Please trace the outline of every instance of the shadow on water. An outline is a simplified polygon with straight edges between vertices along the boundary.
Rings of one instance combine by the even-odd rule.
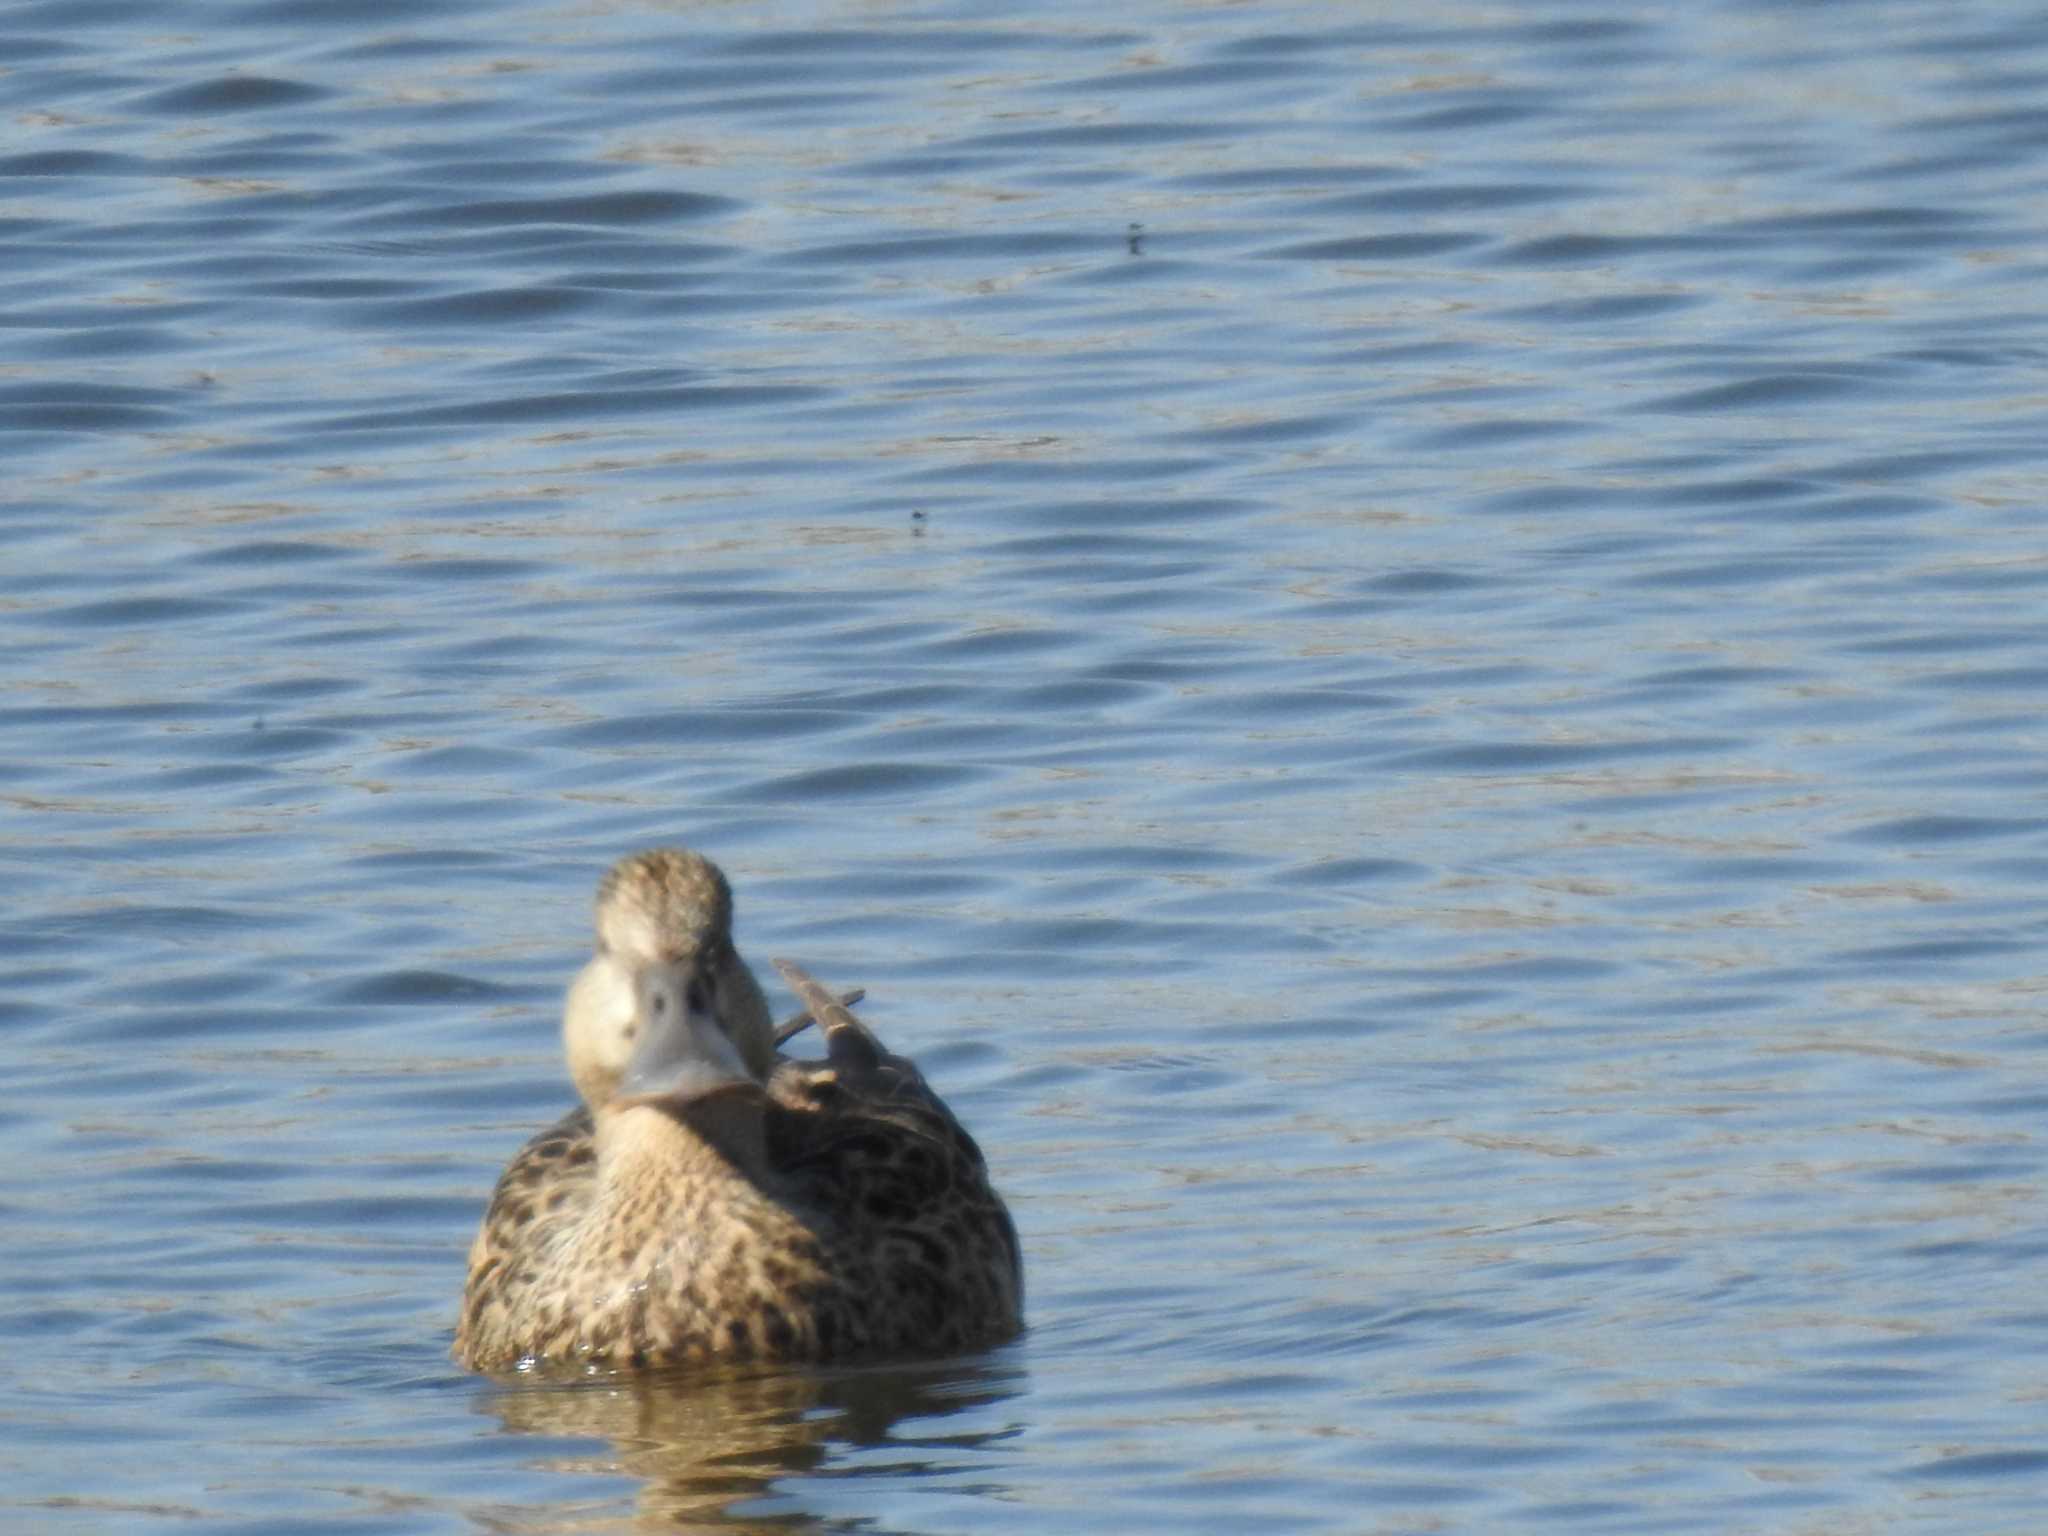
[[[1026,1374],[1018,1364],[973,1357],[915,1364],[714,1375],[674,1372],[546,1376],[498,1381],[475,1399],[477,1412],[494,1417],[512,1434],[608,1442],[608,1451],[543,1453],[548,1470],[638,1479],[634,1527],[665,1530],[778,1531],[835,1527],[775,1485],[791,1477],[879,1475],[891,1481],[957,1476],[970,1465],[986,1470],[986,1452],[1015,1438],[1017,1424],[990,1425],[986,1410],[1022,1396]],[[972,1414],[973,1428],[939,1422]],[[885,1447],[879,1459],[857,1453]]]

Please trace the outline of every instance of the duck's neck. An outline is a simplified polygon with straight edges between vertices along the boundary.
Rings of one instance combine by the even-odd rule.
[[[762,1094],[743,1090],[716,1094],[681,1106],[643,1104],[599,1114],[597,1122],[597,1148],[602,1179],[615,1192],[641,1194],[680,1184],[741,1178],[754,1182],[766,1170]]]

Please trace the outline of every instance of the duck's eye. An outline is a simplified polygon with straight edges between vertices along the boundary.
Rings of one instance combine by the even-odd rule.
[[[712,991],[705,979],[693,977],[686,988],[685,1003],[692,1014],[706,1014],[712,1011]]]

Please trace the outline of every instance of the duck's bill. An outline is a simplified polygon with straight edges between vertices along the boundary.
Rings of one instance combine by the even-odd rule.
[[[642,977],[638,1022],[639,1042],[618,1085],[616,1099],[626,1102],[685,1102],[731,1088],[755,1083],[737,1047],[710,1012],[689,1006],[686,987],[668,985],[668,977]]]
[[[759,1087],[745,1071],[726,1071],[710,1063],[692,1062],[662,1074],[629,1074],[622,1081],[613,1102],[621,1107],[644,1105],[679,1106],[729,1092],[754,1089]]]

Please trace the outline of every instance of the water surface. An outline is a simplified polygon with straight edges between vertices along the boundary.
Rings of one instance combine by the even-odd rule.
[[[2034,1531],[2048,1482],[2042,1113],[2048,1109],[2043,322],[2048,24],[2024,5],[1580,5],[844,4],[250,3],[195,11],[69,0],[0,17],[0,571],[0,1062],[0,1273],[15,1394],[0,1423],[0,1523],[30,1531],[1756,1531]],[[667,840],[706,847],[738,885],[741,946],[868,989],[873,1024],[920,1059],[985,1145],[1026,1240],[1031,1331],[976,1358],[726,1380],[478,1381],[446,1361],[465,1248],[496,1169],[567,1100],[553,1023],[600,870],[622,851]]]

